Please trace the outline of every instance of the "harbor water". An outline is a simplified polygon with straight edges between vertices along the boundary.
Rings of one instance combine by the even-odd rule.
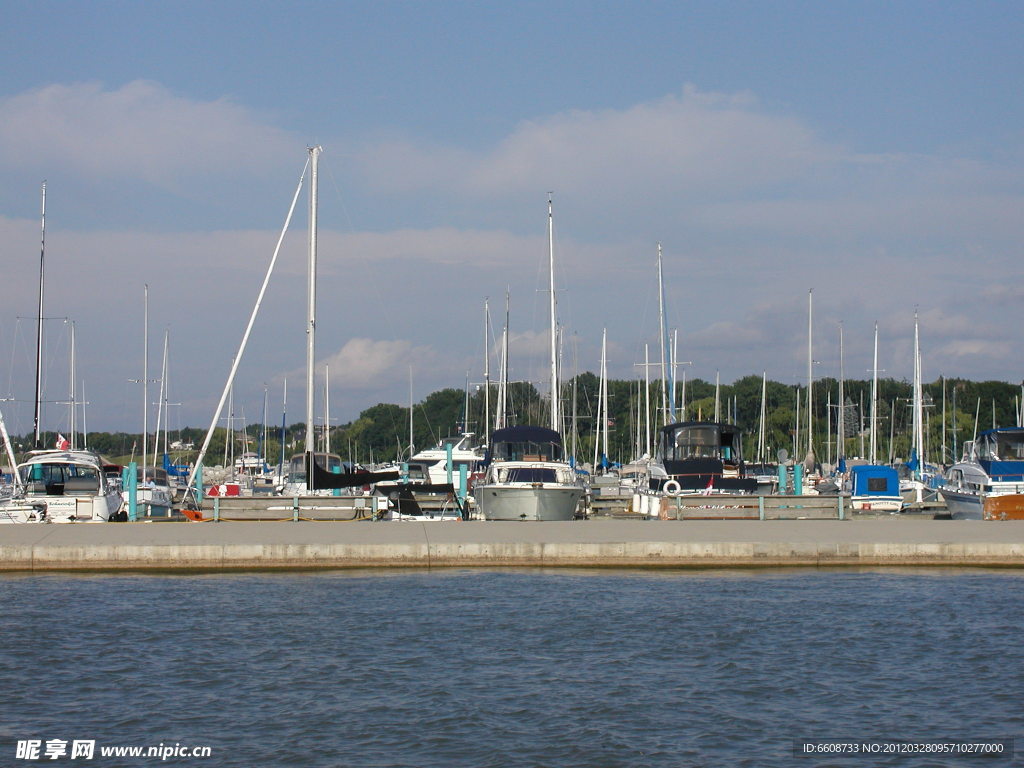
[[[810,739],[893,740],[1010,739],[1024,735],[1024,652],[1020,638],[1024,573],[982,570],[517,571],[469,570],[192,575],[16,575],[0,577],[0,686],[4,705],[0,728],[0,765],[32,765],[17,751],[31,741],[95,741],[95,757],[39,759],[49,765],[321,766],[446,768],[450,766],[575,766],[1013,765],[1018,757],[818,757],[795,754],[794,743]],[[173,758],[101,756],[101,746],[178,746]],[[208,748],[209,758],[182,754],[192,747]]]

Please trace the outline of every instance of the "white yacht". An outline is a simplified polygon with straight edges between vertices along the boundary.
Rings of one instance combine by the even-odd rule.
[[[116,518],[122,503],[121,492],[107,481],[100,457],[91,451],[77,450],[41,450],[31,452],[28,459],[17,466],[22,495],[5,501],[0,507],[0,522],[9,523],[44,522],[66,523],[75,522],[105,522]]]
[[[939,490],[953,519],[1003,520],[1024,520],[1024,427],[991,429],[978,435],[977,440],[966,442],[963,458],[948,469]]]
[[[478,470],[484,459],[483,451],[477,446],[473,445],[473,433],[465,433],[460,436],[447,437],[441,440],[437,446],[417,453],[408,461],[408,481],[436,485],[449,484],[448,455],[448,446],[451,446],[451,477],[453,482],[459,477],[460,467],[465,467],[467,479]]]
[[[534,426],[515,426],[499,430],[493,434],[488,457],[489,462],[484,479],[474,489],[475,500],[482,517],[487,520],[522,521],[566,521],[574,519],[585,490],[583,483],[571,465],[564,460],[561,437],[555,430]]]
[[[565,521],[574,519],[586,489],[582,480],[575,470],[564,458],[563,445],[559,430],[561,423],[557,353],[558,328],[556,314],[556,297],[554,273],[554,247],[552,201],[549,197],[548,208],[550,346],[550,428],[535,426],[515,426],[498,429],[492,434],[486,461],[488,465],[484,479],[474,485],[474,499],[481,515],[487,520],[526,521]]]

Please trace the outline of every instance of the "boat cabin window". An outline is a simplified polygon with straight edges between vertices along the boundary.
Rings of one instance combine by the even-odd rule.
[[[100,487],[100,477],[98,469],[93,467],[73,464],[51,464],[34,464],[23,466],[20,471],[23,483],[34,493],[44,493],[48,495],[59,495],[64,493],[65,485],[69,484],[79,490],[89,488],[97,491]]]
[[[1010,434],[999,434],[993,442],[986,441],[981,458],[990,458],[1003,461],[1024,461],[1024,435]],[[987,448],[995,454],[990,456],[984,455]]]
[[[867,480],[867,490],[871,493],[885,493],[888,489],[887,479],[884,477],[869,477]]]
[[[137,467],[136,472],[137,483],[142,484],[147,476],[153,480],[155,485],[165,486],[169,484],[167,474],[165,470],[160,468],[148,467],[144,469],[141,467]]]
[[[557,473],[555,469],[528,467],[518,467],[509,469],[506,478],[507,482],[553,483],[557,481]]]
[[[288,465],[288,483],[304,483],[306,479],[305,454],[299,454],[292,457]],[[319,466],[330,472],[344,473],[343,463],[339,456],[333,454],[315,453],[315,459]]]
[[[538,443],[531,441],[521,442],[499,442],[494,445],[493,450],[492,460],[521,461],[562,461],[562,445],[553,442],[543,443]]]
[[[426,466],[421,463],[411,462],[407,464],[408,472],[408,476],[410,479],[421,480],[428,478],[428,472]]]

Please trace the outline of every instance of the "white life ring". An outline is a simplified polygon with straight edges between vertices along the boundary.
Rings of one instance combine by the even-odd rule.
[[[670,496],[675,497],[679,495],[681,491],[681,485],[677,480],[671,479],[664,484],[663,489],[666,494]]]

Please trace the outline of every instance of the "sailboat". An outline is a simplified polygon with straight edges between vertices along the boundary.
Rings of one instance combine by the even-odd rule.
[[[903,497],[900,491],[898,471],[889,465],[877,463],[878,379],[878,325],[876,321],[874,330],[873,374],[871,396],[870,452],[868,463],[852,461],[848,462],[849,474],[847,489],[850,493],[852,509],[859,511],[884,512],[896,513],[900,511],[903,505]]]
[[[310,173],[309,222],[308,242],[309,248],[308,264],[306,418],[305,450],[302,459],[305,471],[301,474],[295,469],[300,457],[293,457],[291,464],[293,470],[288,477],[294,485],[304,483],[306,495],[332,494],[337,489],[363,488],[380,480],[396,479],[400,473],[396,470],[374,473],[354,471],[354,466],[344,464],[338,456],[328,451],[316,452],[315,447],[314,404],[314,375],[315,353],[317,251],[318,227],[318,164],[321,146],[309,147]]]
[[[573,467],[566,461],[561,432],[557,346],[556,296],[554,281],[553,209],[550,197],[548,203],[549,282],[550,302],[550,375],[551,405],[549,426],[510,426],[495,430],[491,437],[487,456],[488,466],[482,482],[476,485],[474,495],[481,515],[487,520],[518,521],[566,521],[574,519],[585,490],[583,484]]]
[[[46,186],[44,181],[42,188],[41,242],[36,355],[36,379],[34,425],[34,450],[30,451],[26,460],[15,467],[15,493],[0,504],[0,523],[105,522],[117,518],[122,502],[120,491],[109,482],[98,454],[89,450],[76,450],[67,439],[58,436],[54,449],[42,448],[41,435],[42,372]],[[2,430],[9,460],[15,463],[5,426]]]

